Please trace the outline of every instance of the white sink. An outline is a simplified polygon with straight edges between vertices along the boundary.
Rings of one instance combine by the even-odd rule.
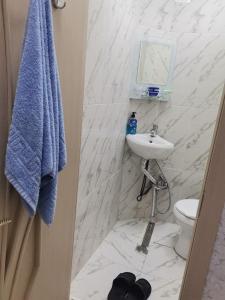
[[[150,134],[140,134],[130,135],[130,134],[126,136],[128,144],[132,151],[137,155],[147,160],[151,159],[155,159],[160,160],[164,159],[172,152],[174,148],[174,144],[171,143],[157,135],[155,137],[151,137]]]

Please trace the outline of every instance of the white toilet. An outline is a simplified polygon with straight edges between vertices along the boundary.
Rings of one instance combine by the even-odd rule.
[[[176,219],[176,223],[180,226],[180,231],[177,237],[177,241],[175,245],[175,249],[176,253],[185,259],[189,258],[188,257],[189,251],[191,244],[193,235],[194,227],[198,210],[199,200],[195,199],[185,199],[179,201],[175,203],[174,208],[174,214]]]

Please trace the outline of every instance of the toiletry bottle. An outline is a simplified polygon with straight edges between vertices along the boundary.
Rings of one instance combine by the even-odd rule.
[[[147,88],[147,92],[149,97],[157,97],[158,96],[160,92],[160,88],[158,87],[153,87],[151,86]]]
[[[128,118],[127,129],[127,134],[134,134],[132,135],[136,134],[137,129],[137,125],[136,112],[132,112],[132,113],[129,119]]]

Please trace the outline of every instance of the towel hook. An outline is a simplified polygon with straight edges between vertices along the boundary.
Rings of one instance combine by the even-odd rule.
[[[66,4],[66,1],[64,0],[53,0],[53,6],[56,8],[61,9],[65,8]]]

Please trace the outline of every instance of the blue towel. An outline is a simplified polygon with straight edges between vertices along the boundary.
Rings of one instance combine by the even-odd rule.
[[[23,48],[12,118],[7,148],[5,172],[7,178],[21,196],[22,200],[30,215],[34,215],[38,212],[46,224],[51,224],[53,220],[56,201],[58,172],[62,170],[66,163],[66,152],[63,115],[58,72],[53,36],[53,30],[51,0],[31,0],[30,5]]]

